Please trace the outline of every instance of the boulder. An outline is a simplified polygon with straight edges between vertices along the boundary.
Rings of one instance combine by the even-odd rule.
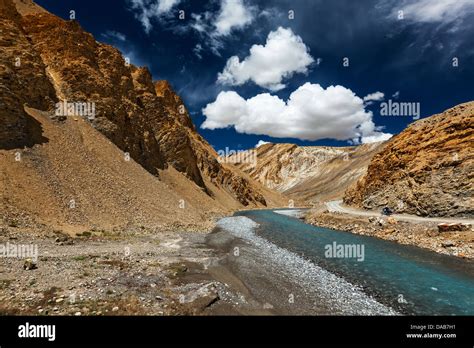
[[[438,231],[441,232],[446,232],[463,231],[467,231],[471,229],[471,225],[470,224],[462,223],[441,223],[439,224],[438,225]]]
[[[31,259],[26,259],[24,262],[23,269],[26,270],[32,270],[37,268],[37,266],[35,262]]]

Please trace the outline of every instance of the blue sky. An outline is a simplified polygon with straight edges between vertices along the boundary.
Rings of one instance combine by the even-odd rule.
[[[243,149],[255,146],[258,141],[289,142],[304,145],[345,145],[384,139],[403,130],[413,120],[413,116],[381,115],[381,104],[389,101],[419,103],[421,117],[432,115],[460,103],[474,99],[474,0],[367,0],[361,1],[339,0],[273,0],[269,1],[223,0],[103,0],[99,1],[79,0],[36,0],[40,5],[62,18],[69,19],[70,10],[74,10],[77,21],[99,41],[117,46],[134,64],[148,66],[155,80],[167,79],[182,97],[202,135],[217,149]]]

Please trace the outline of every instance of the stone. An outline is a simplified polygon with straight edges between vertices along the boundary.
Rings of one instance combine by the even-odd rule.
[[[441,245],[443,248],[451,247],[455,246],[455,243],[452,241],[449,240],[442,242]]]
[[[438,224],[438,231],[440,232],[444,232],[463,231],[467,231],[471,229],[471,225],[462,223],[442,223]]]
[[[37,264],[31,259],[29,258],[24,261],[23,268],[25,270],[33,270],[37,268]]]
[[[388,224],[393,225],[397,224],[398,223],[396,219],[393,217],[391,216],[386,219],[388,220],[386,220]]]

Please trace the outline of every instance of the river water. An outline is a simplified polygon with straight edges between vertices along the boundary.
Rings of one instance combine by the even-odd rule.
[[[294,217],[282,215],[269,210],[256,210],[237,213],[235,217],[221,220],[219,227],[228,230],[238,237],[257,248],[253,256],[261,263],[262,273],[264,268],[264,260],[270,260],[271,265],[267,267],[277,276],[282,271],[276,269],[289,268],[285,280],[305,289],[305,294],[314,292],[320,299],[321,308],[326,308],[325,314],[391,314],[395,313],[421,315],[474,315],[474,262],[439,254],[412,246],[401,245],[394,242],[309,225]],[[356,246],[364,253],[353,257],[347,254],[342,257],[329,257],[327,252],[333,245]]]

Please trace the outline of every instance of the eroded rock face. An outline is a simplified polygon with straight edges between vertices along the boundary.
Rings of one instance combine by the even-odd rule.
[[[225,190],[242,204],[265,204],[265,200],[256,187],[245,178],[216,162],[217,155],[204,139],[198,135],[183,102],[166,81],[153,82],[152,77],[147,68],[139,68],[126,63],[120,52],[111,46],[97,42],[92,35],[84,31],[76,21],[65,21],[47,12],[28,0],[0,0],[1,27],[2,31],[0,46],[2,52],[0,68],[0,101],[4,106],[1,110],[0,144],[4,149],[24,146],[29,141],[38,142],[45,139],[35,139],[41,135],[41,130],[28,123],[28,119],[23,110],[24,102],[37,109],[52,111],[58,101],[95,103],[95,118],[91,120],[92,125],[152,174],[159,176],[159,171],[172,166],[202,188],[205,193],[210,194],[210,190],[206,187],[204,175],[214,184]],[[16,55],[21,55],[22,69],[16,69],[14,64]]]
[[[342,198],[345,190],[365,173],[371,158],[383,147],[383,143],[375,143],[358,146],[346,147],[298,146],[294,144],[266,144],[256,148],[257,158],[256,163],[237,162],[236,166],[246,172],[254,179],[269,188],[281,192],[294,199],[311,203]]]
[[[46,141],[42,138],[40,126],[24,112],[23,104],[27,104],[33,107],[48,110],[52,109],[56,98],[54,89],[47,77],[45,71],[45,66],[40,56],[34,49],[21,25],[22,19],[11,0],[0,0],[0,125],[0,148],[6,149],[21,148],[25,146],[29,146]]]
[[[452,108],[440,114],[417,121],[391,140],[385,148],[373,158],[365,176],[346,192],[344,199],[345,203],[367,208],[378,208],[388,206],[396,212],[416,214],[423,216],[465,216],[472,217],[474,213],[473,189],[474,181],[474,102],[469,102]]]

